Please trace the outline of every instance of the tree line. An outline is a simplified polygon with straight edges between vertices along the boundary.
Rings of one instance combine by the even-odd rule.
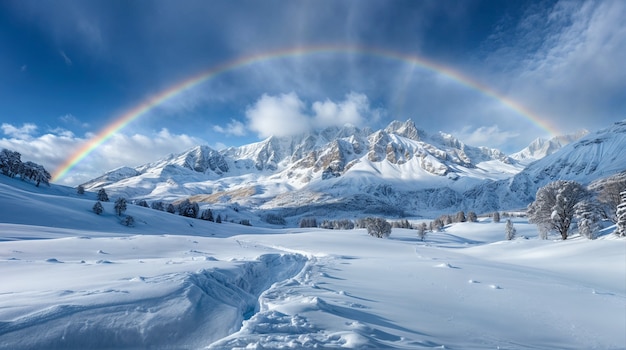
[[[4,175],[8,176],[12,178],[18,176],[23,180],[30,180],[34,182],[38,188],[41,182],[49,186],[49,182],[51,179],[51,174],[41,165],[30,161],[22,162],[20,153],[6,149],[2,149],[0,152],[0,172]]]

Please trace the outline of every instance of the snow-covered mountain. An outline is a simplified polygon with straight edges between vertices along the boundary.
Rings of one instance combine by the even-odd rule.
[[[575,141],[588,134],[590,132],[586,130],[582,130],[578,132],[571,134],[556,136],[550,139],[537,138],[528,146],[522,150],[509,156],[522,164],[527,165],[537,160],[544,158],[544,157],[554,153],[566,145]]]
[[[538,187],[554,179],[573,179],[586,183],[624,170],[626,161],[620,150],[626,149],[625,122],[582,137],[579,133],[546,141],[538,140],[525,149],[510,157],[496,149],[470,146],[446,133],[428,134],[409,120],[405,122],[394,121],[384,129],[375,131],[351,126],[329,128],[291,137],[272,137],[257,143],[216,151],[207,146],[198,146],[180,154],[170,155],[159,161],[133,168],[122,167],[84,184],[89,191],[104,187],[110,195],[138,199],[173,201],[185,197],[200,202],[225,205],[235,203],[255,209],[282,210],[285,215],[343,215],[347,212],[382,212],[399,215],[428,215],[435,212],[463,209],[481,212],[525,206],[534,195]]]

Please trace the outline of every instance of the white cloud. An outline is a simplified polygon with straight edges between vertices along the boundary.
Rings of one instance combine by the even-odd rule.
[[[249,123],[248,128],[253,131],[257,132],[260,137],[279,136],[286,136],[304,132],[310,128],[310,118],[305,115],[305,104],[294,92],[287,94],[282,94],[278,96],[271,96],[264,94],[254,105],[247,109],[246,113]]]
[[[3,123],[0,127],[5,135],[19,139],[30,139],[33,133],[37,130],[37,125],[30,123],[25,123],[20,127],[15,127],[13,124]]]
[[[213,126],[213,130],[220,133],[227,135],[240,136],[244,136],[246,133],[245,127],[243,123],[234,119],[231,119],[231,122],[227,123],[226,127],[224,127],[217,125]]]
[[[336,102],[329,100],[313,102],[310,109],[294,92],[275,96],[264,95],[251,107],[245,112],[249,122],[248,128],[257,133],[260,137],[293,135],[304,132],[313,128],[322,128],[332,126],[343,126],[347,124],[361,125],[367,121],[374,122],[380,118],[383,110],[371,108],[369,100],[366,95],[352,92],[346,95],[343,101]]]
[[[73,63],[72,61],[63,50],[60,50],[60,54],[64,60],[64,61],[67,66],[71,66]]]
[[[178,153],[200,144],[206,144],[204,140],[184,134],[172,134],[167,129],[163,129],[158,132],[149,135],[139,134],[128,135],[122,134],[116,134],[97,148],[78,164],[59,181],[59,183],[73,186],[101,175],[107,171],[122,166],[135,166],[157,160],[171,153]],[[23,160],[29,160],[42,165],[52,173],[78,149],[94,135],[89,133],[83,137],[77,137],[61,128],[41,136],[26,138],[20,137],[0,138],[0,148],[5,148],[20,152]]]
[[[472,146],[478,146],[497,147],[499,146],[513,143],[511,139],[516,139],[519,135],[519,133],[501,130],[496,124],[492,126],[482,126],[474,129],[472,126],[466,126],[461,130],[452,132],[453,135],[465,143]]]

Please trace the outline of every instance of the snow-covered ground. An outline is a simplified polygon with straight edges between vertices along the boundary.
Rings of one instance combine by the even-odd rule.
[[[335,231],[316,229],[277,229],[205,222],[131,205],[126,212],[136,218],[135,227],[124,227],[113,213],[112,203],[105,203],[105,213],[99,217],[90,210],[96,200],[56,186],[37,189],[33,185],[0,176],[0,349],[102,348],[328,348],[567,349],[626,349],[626,241],[606,233],[594,242],[575,236],[566,241],[536,239],[536,228],[521,219],[514,219],[519,239],[504,241],[504,223],[485,222],[450,225],[442,233],[429,233],[424,242],[418,240],[415,230],[394,229],[389,239],[370,238],[365,230]]]

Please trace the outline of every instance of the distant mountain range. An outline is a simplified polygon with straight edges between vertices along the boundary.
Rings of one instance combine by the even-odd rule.
[[[594,133],[582,132],[547,140],[537,139],[523,150],[509,156],[496,149],[466,145],[451,135],[443,133],[428,134],[409,120],[405,122],[394,121],[381,131],[352,126],[334,127],[290,137],[272,137],[260,142],[218,151],[206,146],[198,146],[179,154],[172,154],[158,161],[133,168],[124,167],[113,170],[84,184],[85,189],[94,191],[103,186],[111,196],[123,196],[130,199],[174,201],[186,198],[215,206],[241,206],[256,210],[278,211],[285,216],[320,215],[334,217],[357,215],[363,213],[418,216],[458,210],[471,210],[482,212],[523,207],[529,203],[540,186],[554,179],[573,179],[585,183],[626,170],[626,120]]]

